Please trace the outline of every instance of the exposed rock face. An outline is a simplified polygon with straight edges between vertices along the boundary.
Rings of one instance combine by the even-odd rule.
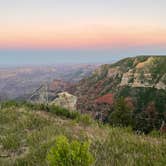
[[[152,101],[154,101],[157,109],[161,111],[166,110],[166,106],[165,102],[166,96],[166,56],[137,56],[139,57],[127,58],[110,65],[103,65],[96,70],[90,77],[86,78],[81,81],[75,86],[75,90],[73,93],[78,97],[77,108],[83,110],[92,111],[91,105],[99,98],[110,93],[114,95],[115,99],[121,96],[125,98],[130,98],[133,104],[136,109],[142,109],[146,108],[147,104]]]
[[[117,75],[121,74],[120,69],[119,71],[119,67],[115,67],[117,68],[112,68],[108,69],[108,73],[107,76],[108,78],[113,77],[114,79]]]
[[[134,74],[132,70],[129,70],[129,71],[123,74],[121,81],[120,86],[131,85],[132,85],[133,80],[134,78]]]
[[[164,74],[159,81],[155,86],[155,88],[160,89],[166,89],[166,74]]]
[[[76,107],[77,97],[68,93],[69,92],[61,92],[63,93],[58,93],[57,98],[53,100],[50,104],[53,105],[55,105],[66,108],[70,110],[76,110]]]
[[[153,70],[153,68],[157,67],[157,61],[158,59],[159,61],[159,57],[150,57],[148,59],[143,62],[137,62],[136,66],[132,68],[128,71],[124,73],[123,74],[121,81],[120,86],[124,86],[139,87],[153,87],[159,89],[166,89],[166,83],[165,85],[166,77],[164,74],[163,76],[159,74],[158,72],[159,76],[157,76],[157,73],[155,73],[156,75],[153,77],[154,74],[152,70]],[[157,60],[155,59],[157,58]],[[163,69],[164,71],[164,68]]]

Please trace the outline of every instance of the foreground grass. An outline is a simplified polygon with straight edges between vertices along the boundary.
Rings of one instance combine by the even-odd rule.
[[[95,160],[93,166],[111,166],[138,165],[162,166],[166,165],[166,139],[163,137],[153,137],[142,135],[137,135],[133,134],[129,128],[114,128],[109,126],[101,125],[100,127],[94,122],[89,120],[86,116],[82,118],[79,115],[79,118],[72,118],[70,119],[62,116],[60,117],[53,113],[54,111],[51,112],[39,111],[37,109],[33,110],[23,106],[14,106],[0,109],[0,165],[5,166],[34,166],[38,165],[43,166],[47,166],[46,156],[49,150],[52,146],[57,136],[62,135],[66,136],[70,140],[87,141],[87,140],[91,142],[91,146],[90,150]]]

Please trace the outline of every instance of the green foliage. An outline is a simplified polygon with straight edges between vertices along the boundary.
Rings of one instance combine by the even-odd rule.
[[[153,130],[153,125],[150,120],[147,113],[143,111],[143,112],[140,113],[136,115],[134,122],[133,129],[138,132],[144,133],[146,134]]]
[[[59,136],[56,140],[56,141],[55,145],[51,148],[47,156],[47,159],[50,166],[89,166],[92,164],[93,160],[93,158],[89,150],[89,143],[87,142],[81,143],[77,141],[75,141],[69,142],[69,141],[66,137],[62,136]]]
[[[94,119],[93,121],[92,117],[89,116],[91,115],[85,114],[82,115],[77,117],[76,121],[79,123],[80,123],[86,127],[87,126],[89,126],[94,123]]]
[[[25,129],[31,130],[36,129],[40,129],[49,123],[48,122],[47,120],[42,118],[39,116],[35,114],[36,115],[29,115],[29,117],[24,120],[22,125],[25,127],[27,128]]]
[[[85,124],[81,122],[81,118],[78,121],[65,118],[57,117],[54,113],[41,111],[35,111],[32,109],[22,106],[1,109],[0,112],[0,165],[9,166],[47,166],[48,164],[47,157],[51,150],[56,144],[55,139],[59,137],[59,135],[64,135],[70,148],[69,150],[70,154],[78,154],[79,149],[84,149],[84,143],[87,147],[88,154],[93,157],[93,166],[123,165],[146,165],[165,165],[166,161],[165,153],[166,149],[166,136],[153,132],[148,135],[137,135],[133,133],[130,127],[125,128],[108,126],[104,124],[96,125],[88,125],[90,119],[86,117],[84,120]],[[79,156],[75,155],[71,158],[76,161],[80,159],[80,153]],[[83,159],[88,160],[87,153]],[[88,127],[85,131],[85,125]],[[78,143],[72,143],[76,141]],[[91,142],[90,146],[88,142]]]
[[[9,134],[8,134],[2,137],[0,137],[0,142],[2,145],[4,149],[9,150],[16,150],[19,146],[20,148],[20,138],[15,134],[11,134],[13,133]]]
[[[23,106],[32,110],[47,110],[47,105],[35,103],[32,103],[24,101],[18,101],[10,100],[12,101],[8,100],[10,101],[5,101],[0,103],[1,109],[6,108],[11,108],[11,107],[13,108],[18,107],[16,108],[21,107]]]
[[[149,134],[150,137],[161,138],[166,138],[166,133],[163,132],[163,133],[157,130],[152,130]]]
[[[124,100],[124,98],[120,98],[119,101],[118,99],[115,105],[114,110],[111,114],[109,118],[110,123],[115,126],[127,126],[132,125],[132,111],[127,105]]]
[[[123,59],[119,61],[118,62],[111,65],[111,67],[115,67],[119,66],[122,71],[126,72],[128,69],[133,67],[134,58],[126,58],[124,59]]]
[[[161,126],[162,122],[162,118],[158,116],[160,115],[155,112],[154,113],[146,111],[143,111],[135,115],[133,126],[133,129],[139,132],[147,134],[153,130],[159,130]]]
[[[144,110],[148,103],[152,101],[156,102],[155,103],[156,111],[158,111],[160,113],[164,112],[166,110],[166,106],[165,102],[166,96],[165,90],[158,90],[154,88],[147,88],[149,87],[143,88],[145,87],[138,88],[134,88],[127,86],[119,90],[118,95],[116,96],[120,97],[121,96],[126,97],[130,96],[135,102],[135,106],[136,110],[140,112],[140,111]]]
[[[59,116],[62,116],[68,118],[74,119],[78,116],[77,113],[78,112],[74,112],[67,110],[69,109],[58,107],[60,106],[55,106],[53,105],[49,107],[49,111]]]
[[[48,109],[48,105],[42,104],[32,103],[34,104],[30,103],[25,103],[25,106],[31,109],[36,110],[43,110],[48,111],[49,107]]]
[[[148,166],[148,165],[152,166],[161,165],[161,166],[166,164],[166,159],[165,152],[166,148],[160,139],[157,139],[157,143],[156,140],[149,137],[147,137],[143,135],[138,136],[133,134],[129,131],[125,131],[125,128],[121,128],[117,127],[119,128],[112,128],[110,129],[110,133],[102,142],[98,141],[94,141],[92,144],[93,153],[95,158],[96,158],[94,165],[97,166],[105,166],[112,165],[119,166],[123,165],[130,166],[134,165],[135,166],[140,166],[140,165],[144,166]]]
[[[165,66],[166,62],[166,58],[160,57],[156,57],[153,62],[153,64],[150,69],[152,73],[153,78],[155,78],[159,77],[159,78],[165,74],[166,70],[166,64]]]
[[[2,102],[1,101],[0,106],[1,109],[6,108],[16,107],[19,106],[18,102],[14,101],[4,101],[6,102]]]
[[[160,137],[162,135],[160,131],[154,130],[152,130],[149,134],[150,136],[155,137]]]

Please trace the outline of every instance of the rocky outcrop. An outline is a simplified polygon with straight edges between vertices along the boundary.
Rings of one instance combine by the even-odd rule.
[[[111,77],[116,78],[116,76],[121,74],[121,70],[120,72],[119,67],[114,67],[116,68],[112,68],[108,69],[107,77],[110,78]]]
[[[129,70],[129,71],[123,74],[121,81],[120,86],[130,85],[131,86],[134,80],[134,74],[132,70]]]
[[[150,57],[145,60],[146,61],[141,62],[135,61],[136,65],[136,66],[130,69],[127,72],[123,73],[121,81],[120,86],[124,86],[139,87],[153,87],[157,89],[166,89],[166,78],[165,73],[163,76],[162,74],[164,71],[161,73],[160,73],[161,71],[157,72],[159,73],[155,73],[153,72],[154,68],[156,70],[158,66],[157,65],[159,59],[160,61],[160,57]],[[161,69],[164,70],[164,69],[165,68]]]
[[[166,91],[165,93],[166,87],[166,56],[139,56],[135,57],[123,59],[113,64],[109,65],[107,64],[100,67],[89,77],[80,81],[75,87],[75,91],[72,93],[78,96],[77,108],[80,110],[95,111],[91,107],[96,100],[97,99],[101,99],[100,97],[104,96],[110,93],[114,95],[115,99],[121,96],[125,97],[130,98],[132,102],[129,102],[131,106],[137,109],[143,109],[150,102],[155,100],[156,106],[159,111],[166,110],[165,100],[166,96]]]
[[[133,70],[129,70],[129,71],[123,74],[122,79],[120,85],[120,86],[124,86],[139,87],[153,87],[155,86],[155,82],[153,82],[153,77],[152,79],[151,73],[143,73],[135,72],[135,74]]]
[[[69,92],[61,92],[63,93],[59,93],[58,92],[57,97],[49,104],[58,106],[71,110],[76,110],[76,107],[77,97],[73,95],[68,93]]]
[[[160,89],[166,89],[166,74],[164,74],[155,86],[155,88]]]

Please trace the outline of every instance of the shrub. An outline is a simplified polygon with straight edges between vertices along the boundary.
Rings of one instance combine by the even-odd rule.
[[[20,105],[15,101],[4,101],[6,102],[1,102],[0,105],[1,109],[6,108],[16,107]]]
[[[160,131],[154,130],[152,130],[149,134],[149,136],[154,137],[161,137],[161,135]]]
[[[68,142],[70,141],[64,136],[60,136],[58,137],[57,137],[55,145],[52,147],[48,153],[47,158],[47,160],[50,166],[90,166],[93,162],[93,158],[90,152],[89,151],[89,143],[87,142],[81,143],[77,141]]]
[[[133,129],[139,132],[147,134],[154,130],[159,130],[161,126],[162,122],[162,115],[161,115],[154,109],[150,107],[150,109],[147,109],[135,115],[133,126]]]
[[[94,121],[93,120],[90,116],[91,115],[85,114],[78,116],[76,121],[79,123],[81,123],[81,124],[85,126],[83,127],[90,126],[92,124],[93,124]]]
[[[49,106],[49,111],[57,115],[58,116],[67,117],[65,118],[75,119],[79,117],[80,115],[80,113],[75,111],[69,111],[68,109],[53,105],[51,106]]]
[[[23,105],[29,109],[32,110],[39,110],[48,111],[49,107],[48,109],[48,105],[44,104],[36,103],[31,103],[25,102]]]
[[[126,101],[122,98],[121,98],[118,100],[117,101],[115,105],[115,108],[113,109],[115,109],[111,114],[109,118],[110,119],[110,123],[115,126],[128,126],[132,125],[132,111],[127,105],[125,102]]]
[[[50,112],[54,113],[59,116],[69,117],[70,116],[70,112],[66,109],[64,108],[60,108],[62,107],[52,105],[51,107],[50,105]]]

